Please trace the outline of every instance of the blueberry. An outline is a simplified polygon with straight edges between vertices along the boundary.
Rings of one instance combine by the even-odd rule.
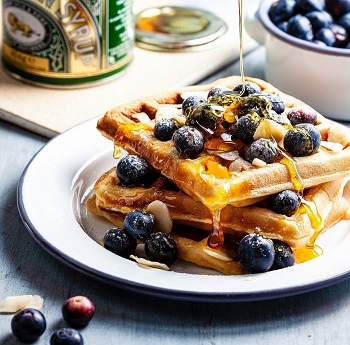
[[[242,116],[237,122],[235,130],[235,136],[242,141],[247,144],[251,144],[254,140],[254,135],[256,130],[259,125],[260,121],[256,117],[251,115],[252,114],[249,114]]]
[[[301,108],[292,109],[287,113],[287,117],[292,125],[296,125],[302,123],[309,123],[315,125],[317,121],[317,113],[315,110],[310,107],[303,107]]]
[[[333,31],[329,28],[323,28],[316,32],[316,33],[314,37],[315,40],[323,42],[327,45],[325,46],[333,46],[333,45],[336,41],[335,35],[334,35]]]
[[[273,242],[275,253],[275,257],[273,265],[272,264],[271,270],[275,270],[293,266],[295,262],[294,255],[289,245],[283,242],[278,240],[274,240]]]
[[[93,302],[86,296],[79,295],[77,296],[73,296],[67,299],[62,305],[61,310],[63,318],[67,323],[74,327],[78,328],[87,326],[92,319],[94,315],[95,311],[95,307]]]
[[[273,3],[269,10],[269,16],[272,22],[276,24],[287,20],[294,14],[296,2],[295,0],[280,0]]]
[[[175,131],[173,138],[174,144],[177,151],[186,155],[191,158],[193,158],[197,156],[203,151],[204,147],[204,139],[203,135],[200,131],[193,127],[189,126],[184,126]]]
[[[335,41],[333,44],[334,47],[342,48],[346,46],[349,40],[349,37],[347,32],[345,28],[337,24],[332,24],[330,27],[330,28],[333,33],[335,37]]]
[[[304,123],[296,125],[293,129],[290,129],[286,132],[283,143],[284,143],[284,147],[292,156],[297,157],[305,156],[310,155],[316,152],[320,146],[321,140],[321,136],[318,128],[311,124]]]
[[[323,7],[322,3],[318,0],[297,0],[296,5],[296,10],[300,12],[305,14],[312,11],[322,11]]]
[[[156,261],[168,265],[170,265],[176,261],[178,254],[177,246],[175,241],[168,235],[164,233],[160,232],[156,232],[151,234],[145,241],[145,252],[148,259],[152,261]]]
[[[328,12],[324,11],[314,11],[310,12],[305,15],[309,20],[312,26],[314,32],[316,32],[321,29],[324,28],[329,28],[333,21],[332,17]]]
[[[129,187],[140,186],[147,186],[151,184],[153,180],[153,171],[151,167],[143,158],[133,155],[128,155],[121,158],[118,163],[116,169],[116,173],[122,184]]]
[[[168,141],[172,139],[173,134],[178,127],[176,123],[173,119],[163,119],[155,123],[154,130],[154,134],[156,138],[162,141]]]
[[[313,35],[312,26],[309,20],[305,16],[298,14],[289,19],[287,29],[287,33],[297,38],[299,38],[308,41],[312,41],[313,39]]]
[[[13,334],[21,341],[25,343],[30,343],[36,341],[44,332],[46,328],[46,321],[44,315],[39,311],[35,309],[31,308],[26,308],[16,313],[13,317],[11,322],[11,326]]]
[[[290,216],[295,213],[300,204],[300,200],[297,194],[294,192],[290,190],[285,190],[275,195],[272,200],[271,207],[274,212],[288,216]]]
[[[185,116],[186,115],[186,111],[190,110],[193,107],[197,105],[201,102],[206,102],[206,100],[205,99],[201,97],[196,95],[193,95],[188,97],[183,101],[182,106],[182,112]]]
[[[153,232],[154,224],[154,216],[150,213],[143,210],[133,210],[127,214],[124,220],[124,226],[126,231],[132,236],[136,239],[143,241]]]
[[[285,109],[285,104],[283,100],[279,94],[266,94],[266,97],[271,101],[272,105],[272,110],[279,114],[283,113]]]
[[[277,26],[281,31],[286,32],[287,32],[287,30],[288,22],[286,21],[284,21],[278,24],[277,25]]]
[[[275,147],[271,142],[270,140],[261,138],[253,142],[249,147],[246,154],[246,160],[252,163],[255,158],[259,159],[263,161],[268,164],[273,163],[275,159],[277,152],[276,148]]]
[[[274,261],[275,253],[273,242],[265,237],[259,234],[248,234],[240,241],[238,249],[238,254],[239,260],[242,265],[248,272],[255,273],[260,273],[268,271],[271,267]]]
[[[346,29],[349,35],[350,33],[350,12],[349,12],[345,14],[339,19],[339,25],[340,25]]]
[[[345,14],[345,13],[350,12],[350,0],[325,0],[325,7],[328,12],[334,17],[340,17]]]
[[[126,258],[130,256],[135,250],[137,245],[137,240],[132,236],[125,230],[120,228],[112,228],[106,232],[103,239],[104,247],[108,250],[118,255]]]
[[[247,96],[253,94],[261,94],[262,92],[260,86],[255,83],[247,81],[247,82],[244,83],[245,85],[245,90],[242,96]],[[239,84],[234,87],[233,91],[238,93],[242,92],[243,88],[243,83],[239,83]]]
[[[72,328],[62,328],[53,333],[50,339],[50,345],[84,345],[83,337],[81,336],[80,332]]]
[[[226,92],[231,92],[229,91],[231,90],[226,87],[222,87],[218,86],[220,87],[215,87],[211,89],[208,93],[207,99],[209,100],[209,98],[219,94],[222,94]]]

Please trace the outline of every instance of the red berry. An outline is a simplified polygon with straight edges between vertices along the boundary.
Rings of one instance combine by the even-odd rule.
[[[88,298],[84,296],[75,296],[66,300],[66,302],[62,306],[62,314],[65,321],[71,325],[75,327],[83,327],[87,325],[92,318],[95,312],[95,308],[93,302]]]

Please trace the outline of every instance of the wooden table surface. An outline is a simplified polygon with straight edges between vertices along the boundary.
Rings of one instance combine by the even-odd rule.
[[[195,344],[222,345],[236,344],[245,345],[263,344],[304,345],[341,345],[350,344],[350,279],[327,288],[301,295],[265,301],[238,303],[204,303],[176,301],[156,298],[111,287],[74,271],[52,257],[35,242],[22,223],[17,209],[16,192],[17,184],[23,170],[32,157],[49,140],[5,122],[0,122],[0,196],[0,299],[10,295],[37,294],[44,298],[43,312],[46,317],[48,326],[46,332],[35,344],[49,344],[50,335],[65,324],[61,317],[61,304],[69,297],[75,295],[86,295],[94,301],[96,308],[95,317],[87,327],[81,331],[86,344],[93,345],[103,344],[108,345],[126,344],[155,345]],[[264,48],[260,48],[245,57],[245,67],[246,75],[263,78]],[[10,323],[13,315],[0,315],[0,345],[20,344],[11,334]],[[220,71],[205,81],[210,81],[219,77],[239,73],[238,62]]]

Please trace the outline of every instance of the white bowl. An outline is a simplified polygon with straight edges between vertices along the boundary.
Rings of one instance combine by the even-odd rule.
[[[284,92],[303,100],[322,114],[330,118],[343,121],[350,121],[350,49],[325,47],[293,37],[277,28],[271,21],[268,14],[269,7],[277,0],[262,0],[256,14],[251,12],[246,16],[246,29],[251,36],[266,47],[266,55],[265,78],[272,84]]]

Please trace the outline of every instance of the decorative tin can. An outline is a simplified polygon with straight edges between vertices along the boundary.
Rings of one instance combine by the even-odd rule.
[[[121,73],[131,62],[134,43],[134,24],[131,0],[3,0],[3,35],[2,58],[5,66],[11,74],[18,78],[23,79],[35,84],[52,87],[82,87],[104,81]]]

